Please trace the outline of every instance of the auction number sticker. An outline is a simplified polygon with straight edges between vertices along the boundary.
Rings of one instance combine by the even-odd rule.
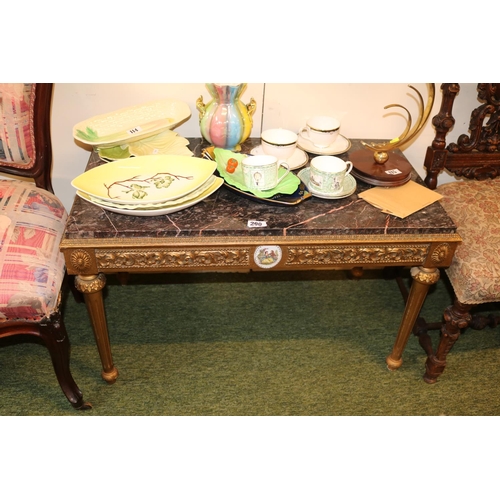
[[[247,227],[252,227],[256,228],[267,227],[267,223],[265,221],[249,220],[247,224]]]
[[[127,131],[128,135],[132,136],[137,134],[142,131],[142,128],[139,126],[137,126],[132,128]]]

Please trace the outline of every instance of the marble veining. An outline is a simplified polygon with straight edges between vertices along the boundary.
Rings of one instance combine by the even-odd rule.
[[[431,234],[456,233],[456,226],[438,202],[404,219],[385,214],[358,197],[358,193],[373,187],[357,179],[357,191],[349,197],[339,200],[328,200],[312,197],[297,205],[291,206],[269,205],[248,199],[222,186],[217,192],[194,206],[172,214],[152,217],[137,217],[113,213],[89,203],[77,196],[69,215],[64,238],[126,238],[130,237],[153,238],[174,237],[178,238],[231,236],[240,237],[356,235],[411,234]],[[189,146],[196,156],[200,156],[202,149],[209,145],[198,138],[190,139]],[[351,139],[352,146],[351,150],[339,156],[345,160],[349,159],[349,153],[362,148],[360,140]],[[87,170],[104,163],[94,151],[90,157]],[[243,152],[248,152],[259,143],[259,139],[251,138],[243,146]],[[248,227],[248,221],[266,221],[267,227]],[[424,184],[413,169],[412,180]]]

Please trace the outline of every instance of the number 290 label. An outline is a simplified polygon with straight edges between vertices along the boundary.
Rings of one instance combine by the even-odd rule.
[[[267,227],[267,223],[264,221],[249,220],[247,224],[247,227],[254,228]]]

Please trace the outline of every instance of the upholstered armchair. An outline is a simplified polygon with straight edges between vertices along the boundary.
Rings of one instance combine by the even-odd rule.
[[[50,114],[52,94],[52,84],[0,84],[0,174],[4,174],[0,179],[0,341],[9,337],[11,341],[24,340],[35,340],[46,346],[50,354],[56,377],[67,399],[76,409],[87,409],[92,406],[84,402],[82,393],[73,379],[70,369],[70,344],[60,309],[61,289],[65,273],[64,258],[58,249],[67,216],[64,206],[54,194],[51,182],[51,170],[52,156],[50,130]]]
[[[454,100],[460,89],[459,84],[442,84],[442,100],[440,112],[432,119],[436,132],[432,145],[428,148],[424,164],[427,171],[425,182],[430,189],[435,189],[443,195],[442,204],[454,222],[463,241],[458,247],[452,263],[446,272],[455,294],[455,302],[445,310],[443,323],[439,325],[441,334],[437,350],[433,351],[426,323],[420,317],[415,330],[427,354],[425,380],[433,384],[445,368],[447,355],[463,330],[468,327],[481,329],[487,326],[496,327],[500,322],[500,318],[494,315],[484,316],[472,313],[475,305],[500,301],[500,83],[482,83],[477,85],[479,106],[472,110],[469,127],[470,135],[461,134],[456,143],[447,143],[446,137],[455,122],[452,112]],[[437,177],[445,169],[457,177],[457,181],[437,186]]]

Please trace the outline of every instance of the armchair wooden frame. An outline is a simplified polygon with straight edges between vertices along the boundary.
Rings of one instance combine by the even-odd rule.
[[[426,171],[425,184],[432,189],[436,189],[438,176],[445,169],[456,177],[479,181],[494,179],[500,175],[500,83],[481,83],[477,84],[478,100],[483,103],[471,112],[469,128],[470,135],[463,134],[459,136],[457,142],[448,144],[446,138],[455,123],[453,115],[453,105],[460,88],[459,83],[445,83],[441,86],[442,100],[439,112],[432,121],[436,131],[434,140],[427,150],[424,162]],[[446,367],[446,357],[463,330],[468,327],[479,330],[489,326],[493,328],[500,324],[500,316],[475,314],[471,314],[471,309],[478,304],[464,304],[455,297],[453,304],[446,308],[441,323],[427,323],[421,316],[417,319],[413,331],[419,338],[420,343],[427,355],[426,370],[424,380],[429,383],[435,383]],[[434,353],[428,330],[440,329],[441,334],[439,343]]]
[[[70,370],[70,344],[60,309],[58,306],[56,311],[49,317],[40,321],[17,319],[8,319],[0,322],[0,339],[5,339],[4,343],[16,343],[20,341],[34,341],[42,344],[48,349],[57,379],[61,388],[71,405],[78,409],[88,409],[92,406],[85,402],[82,393],[74,380]],[[34,151],[29,163],[21,165],[0,160],[0,172],[34,180],[36,186],[54,194],[51,178],[52,154],[50,127],[50,118],[53,87],[53,83],[37,83],[31,85],[31,97],[34,101],[31,118],[31,129]],[[59,306],[61,294],[59,294]]]

